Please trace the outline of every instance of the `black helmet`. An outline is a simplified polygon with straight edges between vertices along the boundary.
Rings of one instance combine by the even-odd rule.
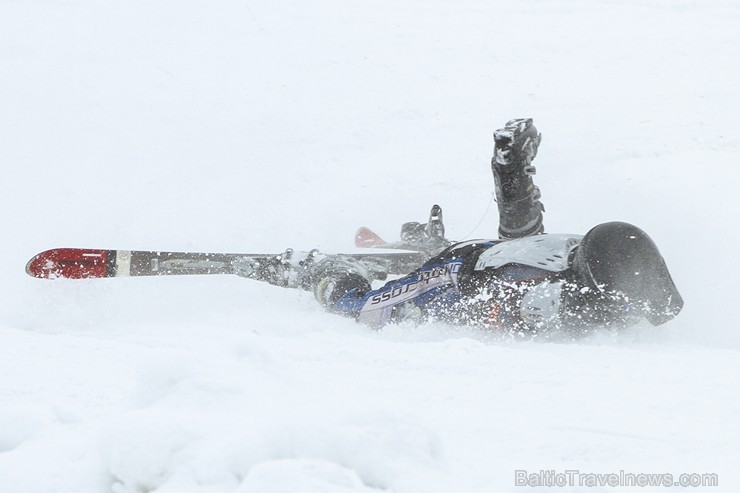
[[[646,319],[653,325],[659,325],[668,321],[677,315],[683,307],[683,301],[671,277],[664,260],[651,238],[643,231],[635,226],[621,222],[610,222],[595,226],[583,238],[575,254],[572,266],[576,276],[580,282],[603,293],[610,292],[621,292],[641,308]]]

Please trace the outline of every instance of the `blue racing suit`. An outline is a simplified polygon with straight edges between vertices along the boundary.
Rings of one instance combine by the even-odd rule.
[[[492,327],[518,327],[529,328],[552,321],[560,315],[560,294],[569,274],[569,258],[581,237],[576,235],[538,235],[514,240],[477,240],[454,244],[422,265],[418,270],[370,291],[359,289],[348,290],[329,307],[331,311],[355,318],[359,321],[376,328],[392,322],[408,320],[416,322],[435,320]]]

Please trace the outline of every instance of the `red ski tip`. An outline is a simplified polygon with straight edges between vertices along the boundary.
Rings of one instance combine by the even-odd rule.
[[[26,264],[26,272],[32,277],[48,279],[64,278],[73,279],[108,277],[111,270],[108,268],[109,250],[64,248],[47,250],[35,256]]]
[[[365,227],[360,227],[355,235],[355,246],[360,248],[379,247],[383,246],[387,244],[384,240],[371,230]]]

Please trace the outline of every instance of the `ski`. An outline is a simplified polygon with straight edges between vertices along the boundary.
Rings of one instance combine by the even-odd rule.
[[[339,254],[322,254],[315,250],[310,252],[295,252],[289,249],[279,254],[245,254],[118,250],[71,248],[58,248],[42,252],[34,256],[26,265],[26,273],[34,278],[49,279],[83,279],[148,276],[234,274],[249,278],[271,282],[275,278],[274,271],[282,269],[286,272],[328,258],[334,261],[350,261],[361,265],[374,279],[383,280],[389,275],[405,274],[419,267],[429,258],[421,252]],[[284,286],[292,287],[287,280]]]
[[[439,253],[452,243],[445,238],[445,230],[442,215],[442,209],[438,204],[431,207],[428,223],[407,222],[402,225],[400,235],[401,241],[387,242],[372,230],[366,227],[359,228],[355,234],[354,242],[356,247],[363,248],[374,248],[408,250],[423,253],[430,257]]]
[[[405,275],[417,268],[451,244],[444,236],[441,207],[433,205],[427,223],[409,222],[402,225],[400,242],[387,242],[368,228],[360,228],[355,237],[355,246],[362,248],[379,248],[403,250],[398,252],[382,252],[347,254],[324,254],[317,251],[294,251],[290,249],[278,254],[212,253],[71,248],[58,248],[45,251],[34,256],[26,265],[26,272],[32,277],[44,279],[85,279],[152,276],[232,274],[285,287],[308,288],[316,275],[315,268],[317,264],[330,265],[351,264],[359,268],[369,280],[384,280],[390,275]]]
[[[236,255],[224,254],[121,250],[87,249],[77,248],[59,248],[45,251],[33,257],[26,266],[26,272],[35,278],[54,279],[58,278],[75,279],[140,276],[177,275],[218,274],[231,273],[230,264]]]

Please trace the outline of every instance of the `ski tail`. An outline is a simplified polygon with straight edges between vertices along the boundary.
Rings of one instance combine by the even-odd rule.
[[[63,248],[59,248],[42,252],[32,258],[26,265],[26,272],[33,277],[47,279],[63,278],[76,279],[93,278],[114,277],[116,270],[116,250]]]
[[[356,231],[354,243],[356,247],[363,248],[381,248],[388,245],[388,243],[370,229],[366,227],[361,227]]]
[[[178,275],[223,274],[232,273],[231,261],[240,255],[232,254],[220,254],[150,251],[113,250],[70,248],[58,248],[45,251],[33,257],[26,265],[26,272],[32,277],[44,279],[81,279],[138,276]]]

